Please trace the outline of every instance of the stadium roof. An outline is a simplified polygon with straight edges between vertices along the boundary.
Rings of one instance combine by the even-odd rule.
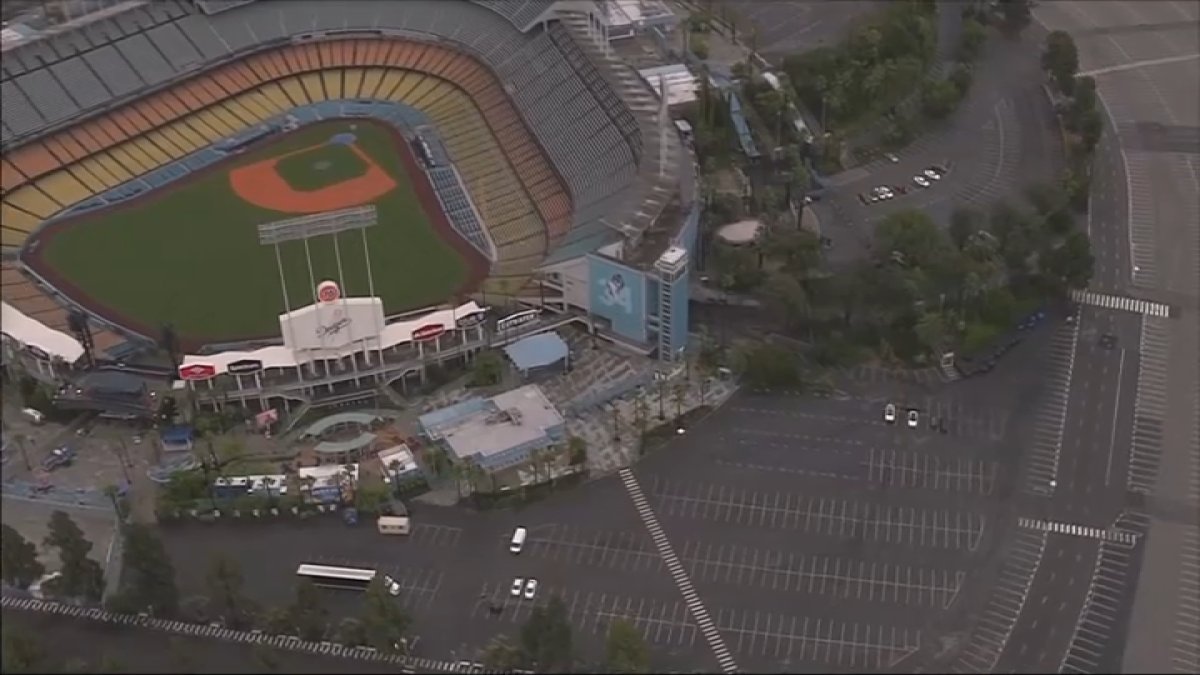
[[[32,318],[27,316],[6,302],[0,302],[0,328],[12,338],[26,345],[37,347],[52,357],[56,356],[72,363],[79,359],[84,353],[82,345],[70,335],[51,328]]]
[[[520,340],[503,348],[506,354],[518,370],[525,371],[540,367],[551,365],[566,358],[569,353],[568,345],[556,334],[551,332],[531,336]]]

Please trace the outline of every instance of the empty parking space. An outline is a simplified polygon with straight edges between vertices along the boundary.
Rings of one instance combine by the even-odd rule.
[[[997,408],[966,406],[961,401],[947,400],[931,397],[926,397],[919,401],[913,401],[911,405],[919,409],[924,415],[922,427],[928,430],[931,419],[936,417],[945,428],[948,435],[977,439],[996,441],[1003,439],[1007,429],[1011,414],[1006,410]]]
[[[411,532],[407,539],[410,543],[421,546],[444,547],[452,547],[458,544],[463,532],[462,528],[424,523],[416,523],[411,527]]]
[[[429,606],[435,599],[443,583],[444,573],[438,569],[405,567],[371,562],[319,556],[311,556],[307,561],[316,564],[372,569],[387,574],[395,580],[401,587],[400,601],[407,609],[415,609]]]
[[[1033,579],[1042,560],[1046,545],[1047,535],[1044,531],[1018,530],[1011,544],[1007,549],[1006,557],[992,588],[992,595],[952,667],[952,671],[958,673],[992,672],[1008,640],[1026,602]]]
[[[996,481],[998,466],[996,462],[972,459],[946,460],[923,453],[869,448],[867,479],[872,483],[889,487],[967,493],[988,496],[992,494]]]
[[[1101,544],[1083,608],[1081,612],[1070,644],[1060,669],[1062,673],[1094,673],[1115,671],[1119,664],[1114,661],[1110,646],[1122,639],[1119,623],[1126,596],[1135,549],[1132,543],[1104,540]],[[1140,517],[1133,522],[1125,522],[1127,517],[1123,517],[1116,527],[1141,531],[1147,525]]]
[[[1008,411],[1000,408],[969,406],[960,401],[925,397],[893,401],[902,410],[912,408],[921,412],[917,429],[908,429],[901,423],[887,423],[883,417],[882,402],[856,399],[841,401],[804,401],[805,409],[799,410],[794,402],[790,404],[755,396],[730,407],[730,412],[743,413],[746,417],[742,427],[767,432],[790,431],[794,428],[800,441],[804,435],[815,445],[855,446],[869,444],[872,439],[893,438],[895,433],[916,433],[921,435],[938,432],[928,426],[932,415],[942,419],[946,436],[992,442],[1004,438],[1011,416]]]
[[[690,576],[696,581],[766,589],[775,592],[831,596],[839,599],[910,606],[949,608],[957,596],[965,579],[963,571],[814,555],[803,555],[780,551],[725,544],[684,542],[680,550],[680,558],[688,568]]]
[[[616,619],[624,619],[632,623],[640,630],[647,641],[664,646],[690,647],[695,643],[697,631],[684,602],[655,600],[641,597],[541,587],[534,601],[511,596],[509,580],[494,583],[484,583],[470,615],[519,625],[524,623],[536,606],[555,594],[559,595],[566,605],[569,620],[580,631],[595,635],[606,635],[609,625]]]
[[[1077,344],[1079,339],[1079,321],[1056,330],[1048,348],[1046,371],[1046,390],[1041,397],[1040,404],[1034,419],[1034,437],[1028,456],[1022,488],[1025,493],[1036,495],[1049,495],[1053,493],[1056,482],[1065,426]]]
[[[658,571],[662,565],[660,555],[640,532],[595,531],[566,525],[552,525],[539,528],[529,536],[522,555],[542,558],[558,563],[598,567],[630,573]]]
[[[985,515],[966,511],[897,506],[776,492],[764,492],[734,488],[718,484],[686,483],[654,478],[649,489],[661,517],[695,519],[747,527],[792,530],[827,536],[902,545],[949,549],[976,550],[983,534],[986,520]]]
[[[920,647],[921,631],[914,628],[886,626],[803,617],[751,610],[719,610],[716,617],[717,625],[735,651],[752,658],[765,658],[781,663],[814,662],[839,666],[854,670],[880,670],[893,667]]]

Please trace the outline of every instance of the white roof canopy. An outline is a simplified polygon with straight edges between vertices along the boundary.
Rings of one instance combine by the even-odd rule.
[[[26,345],[35,347],[45,352],[52,357],[56,356],[70,363],[76,362],[84,353],[82,345],[70,335],[51,328],[28,316],[6,302],[0,302],[2,309],[0,316],[0,329],[14,339]]]

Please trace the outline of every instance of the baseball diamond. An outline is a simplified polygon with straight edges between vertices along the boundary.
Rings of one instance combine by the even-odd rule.
[[[377,207],[381,224],[367,231],[377,289],[389,314],[439,303],[452,295],[471,293],[487,273],[488,261],[454,233],[406,144],[396,131],[371,120],[321,122],[266,141],[179,183],[108,208],[52,224],[32,237],[38,244],[26,262],[59,288],[76,289],[72,296],[119,325],[140,326],[145,334],[153,334],[160,323],[172,322],[188,344],[267,336],[278,332],[277,315],[284,311],[272,248],[258,245],[254,226],[292,214],[311,214],[371,203]],[[310,288],[302,241],[281,246],[286,280],[292,289]],[[309,245],[317,278],[339,278],[328,236],[314,239]],[[362,241],[356,233],[335,234],[345,259],[362,260]],[[361,264],[344,270],[349,294],[367,294],[366,270]]]

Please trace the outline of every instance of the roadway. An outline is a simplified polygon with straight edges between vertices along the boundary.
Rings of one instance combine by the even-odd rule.
[[[1082,71],[1095,75],[1111,122],[1097,153],[1088,222],[1097,261],[1093,290],[1173,304],[1176,315],[1169,319],[1084,307],[1070,353],[1073,366],[1065,383],[1065,414],[1056,464],[1057,485],[1048,498],[1031,498],[1026,512],[1034,517],[1101,529],[1113,527],[1146,534],[1144,511],[1153,518],[1149,535],[1132,546],[1099,537],[1094,529],[1081,536],[1049,532],[1019,619],[995,668],[1003,671],[1160,672],[1197,670],[1197,542],[1194,515],[1200,493],[1196,436],[1196,230],[1200,209],[1196,204],[1196,154],[1191,140],[1198,125],[1194,88],[1178,84],[1197,81],[1196,5],[1177,2],[1040,4],[1035,16],[1046,28],[1072,31],[1080,50]],[[1099,348],[1096,338],[1107,332],[1118,337],[1114,349]],[[1136,601],[1129,591],[1138,579]]]

